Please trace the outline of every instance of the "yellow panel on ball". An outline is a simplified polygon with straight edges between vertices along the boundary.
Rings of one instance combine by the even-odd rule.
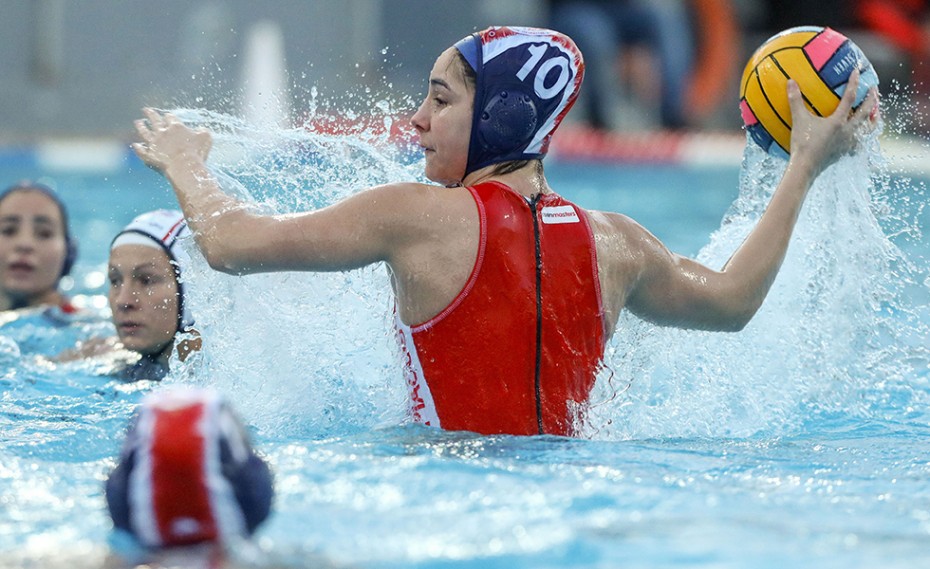
[[[817,71],[813,68],[803,49],[791,49],[782,51],[773,55],[782,69],[788,70],[791,77],[797,82],[806,101],[815,113],[821,116],[826,116],[832,113],[841,99],[830,87],[826,85]]]
[[[801,48],[817,35],[820,33],[820,30],[811,29],[807,31],[797,31],[789,33],[778,34],[765,43],[763,48],[760,48],[760,55],[764,57],[784,49]]]
[[[752,102],[751,108],[761,124],[777,143],[784,148],[788,148],[790,141],[790,109],[787,98],[787,76],[780,70],[771,57],[766,57],[757,67],[757,81],[749,83],[755,83],[756,87],[747,89],[746,99]]]
[[[789,77],[798,82],[807,110],[824,117],[832,114],[838,105],[852,71],[858,68],[860,79],[853,106],[861,104],[870,88],[878,85],[878,77],[868,60],[858,47],[844,35],[829,28],[814,26],[802,26],[786,30],[772,37],[756,50],[744,70],[740,87],[740,110],[747,132],[752,140],[771,154],[787,158],[790,150],[792,116],[787,96],[787,81]]]

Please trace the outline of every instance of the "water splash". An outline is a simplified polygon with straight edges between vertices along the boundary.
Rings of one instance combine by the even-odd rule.
[[[195,262],[185,277],[193,284],[188,295],[204,340],[204,355],[173,374],[221,388],[257,429],[272,437],[319,436],[348,433],[403,421],[406,408],[406,391],[395,359],[390,314],[393,299],[384,265],[343,273],[280,273],[233,277],[212,271],[191,242],[185,243]],[[227,192],[265,213],[288,213],[318,209],[370,186],[422,177],[422,172],[397,143],[391,129],[394,104],[386,101],[375,105],[370,123],[347,136],[326,117],[316,117],[308,127],[258,131],[257,127],[230,116],[192,109],[173,110],[186,123],[209,128],[216,135],[209,165]]]
[[[919,246],[925,184],[895,171],[882,156],[875,136],[854,156],[845,157],[822,174],[812,188],[801,215],[784,264],[761,310],[743,331],[735,334],[663,329],[624,315],[610,349],[608,365],[615,378],[599,385],[595,400],[608,401],[592,410],[589,425],[592,436],[609,438],[782,436],[821,429],[851,421],[928,422],[928,385],[930,293],[925,244]],[[749,141],[745,150],[738,197],[697,259],[711,267],[721,267],[749,233],[767,205],[787,163],[768,156]],[[629,387],[617,397],[617,387]]]
[[[808,197],[782,269],[762,309],[746,329],[734,335],[659,328],[624,314],[608,352],[608,370],[596,389],[587,427],[590,437],[602,439],[660,437],[790,435],[848,420],[897,422],[927,421],[930,283],[922,240],[924,185],[898,172],[882,157],[876,134],[857,155],[842,158],[818,179]],[[232,277],[213,272],[188,242],[193,256],[191,301],[205,339],[205,355],[179,373],[224,389],[265,436],[284,437],[346,434],[404,421],[406,393],[395,358],[390,319],[392,296],[383,266],[332,274],[288,273]],[[175,111],[186,123],[205,126],[217,134],[210,165],[227,191],[266,213],[288,213],[323,207],[377,183],[422,179],[422,165],[396,144],[393,101],[375,103],[359,127],[347,127],[325,115],[310,117],[307,127],[256,133],[256,127],[225,115],[187,108]],[[719,268],[745,238],[768,203],[785,165],[748,143],[744,157],[739,194],[698,260]]]

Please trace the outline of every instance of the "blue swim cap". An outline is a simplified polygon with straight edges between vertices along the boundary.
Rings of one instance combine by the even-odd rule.
[[[476,74],[474,110],[466,173],[492,164],[514,160],[541,159],[547,152],[552,135],[577,98],[584,74],[584,64],[581,52],[568,36],[549,29],[522,27],[492,27],[461,39],[455,46]]]
[[[185,298],[186,285],[182,278],[185,267],[189,266],[190,257],[180,244],[180,240],[189,237],[191,233],[181,212],[174,210],[155,210],[137,216],[122,230],[117,235],[111,244],[110,250],[124,244],[140,244],[153,246],[162,249],[168,256],[175,269],[175,275],[178,285],[178,302],[179,306],[178,331],[181,332],[194,326],[194,319]]]

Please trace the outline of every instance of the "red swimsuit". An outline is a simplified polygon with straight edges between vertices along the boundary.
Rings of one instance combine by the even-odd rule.
[[[539,195],[532,203],[499,182],[488,182],[468,189],[476,201],[480,222],[480,236],[476,264],[462,291],[440,314],[420,325],[409,327],[397,322],[415,421],[452,430],[467,430],[485,433],[574,435],[575,421],[586,404],[604,353],[605,332],[593,235],[584,211],[556,194]]]

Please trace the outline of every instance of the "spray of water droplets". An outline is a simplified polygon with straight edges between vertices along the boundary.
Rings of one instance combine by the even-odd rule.
[[[609,349],[607,381],[600,381],[587,425],[592,436],[612,438],[787,435],[871,421],[928,423],[930,342],[930,284],[923,233],[927,227],[925,182],[901,171],[883,157],[878,130],[867,139],[855,155],[844,157],[818,177],[803,209],[784,264],[762,308],[746,328],[738,333],[713,333],[660,328],[625,315]],[[709,266],[721,268],[751,230],[769,202],[786,164],[747,141],[742,167],[739,194],[698,259]],[[896,140],[900,135],[891,129],[881,140]]]
[[[585,428],[592,438],[782,435],[814,430],[846,421],[926,421],[930,392],[927,387],[930,290],[923,233],[926,224],[924,183],[898,171],[882,156],[878,133],[873,133],[856,155],[844,157],[818,178],[807,199],[784,265],[764,305],[746,329],[738,333],[709,333],[654,327],[625,314],[609,347],[605,372],[594,393]],[[332,274],[288,273],[231,277],[212,272],[195,252],[191,298],[205,342],[204,355],[183,371],[199,381],[225,387],[248,412],[250,421],[265,432],[284,436],[344,433],[404,421],[406,390],[397,360],[391,321],[392,298],[385,266]],[[392,115],[398,109],[387,101],[371,105],[370,115],[353,119],[363,125],[351,129],[321,118],[300,129],[257,128],[222,114],[182,108],[176,113],[188,123],[207,127],[217,135],[210,165],[226,191],[270,214],[322,208],[365,187],[387,182],[422,179],[422,164],[391,139]],[[746,144],[739,194],[698,260],[719,268],[746,237],[768,203],[786,163]],[[893,124],[882,140],[898,137]]]
[[[186,243],[195,262],[188,274],[188,296],[204,341],[204,352],[191,362],[180,366],[176,376],[222,388],[248,415],[250,422],[269,436],[322,436],[402,422],[406,409],[406,392],[396,360],[391,322],[392,297],[386,267],[379,265],[345,273],[278,273],[233,277],[212,271],[191,242]],[[375,104],[363,127],[344,127],[332,117],[316,117],[300,128],[288,129],[256,126],[225,114],[187,108],[171,111],[189,125],[208,128],[215,136],[209,166],[226,192],[264,213],[288,213],[318,209],[376,184],[421,179],[422,168],[392,133],[397,109],[387,100]]]

